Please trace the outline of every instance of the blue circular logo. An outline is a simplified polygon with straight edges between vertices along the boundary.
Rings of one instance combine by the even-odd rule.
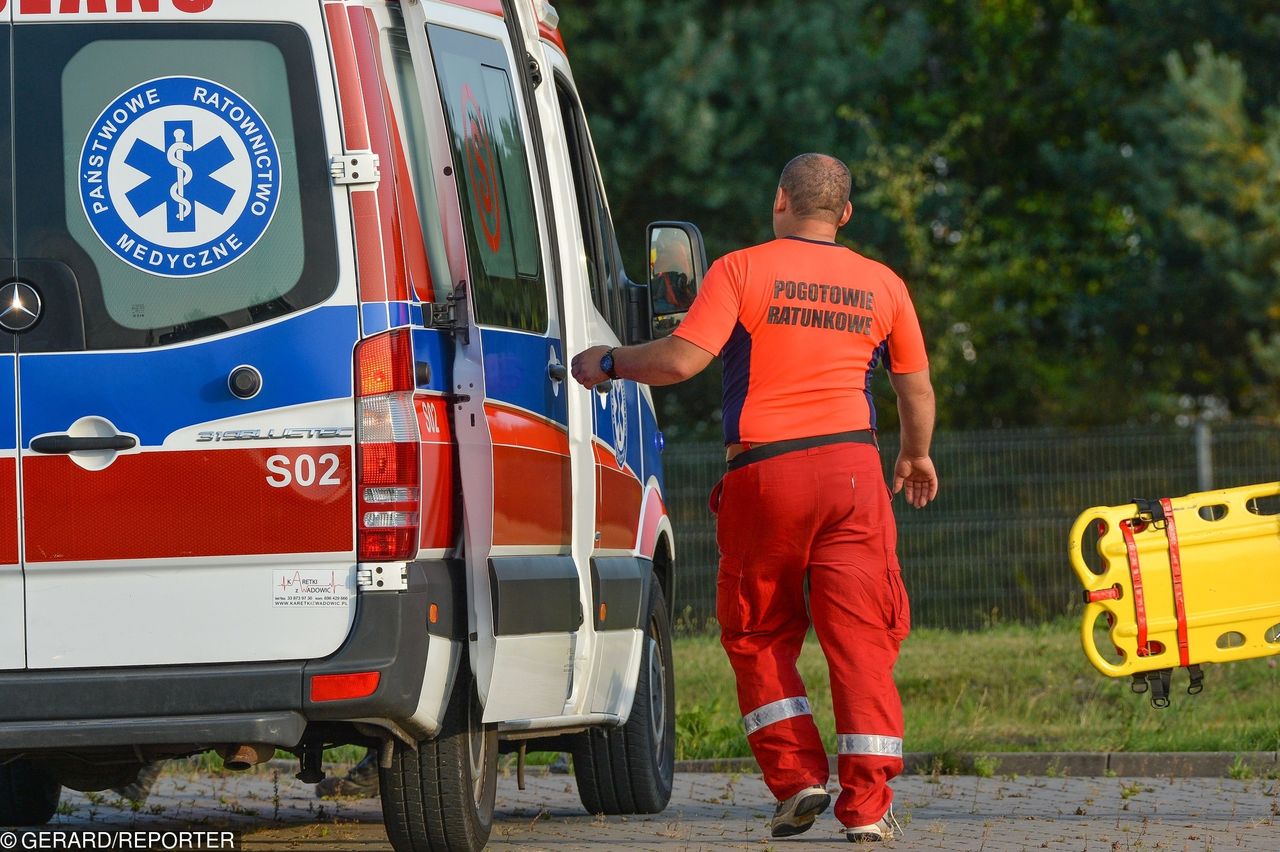
[[[80,159],[80,189],[84,210],[97,236],[122,262],[158,277],[189,278],[213,273],[241,259],[256,245],[269,226],[279,203],[281,174],[279,150],[268,126],[256,109],[235,91],[213,81],[174,75],[139,84],[114,100],[91,126]]]

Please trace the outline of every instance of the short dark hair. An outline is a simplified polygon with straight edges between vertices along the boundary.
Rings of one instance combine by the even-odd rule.
[[[849,200],[852,181],[850,171],[843,162],[826,154],[816,153],[805,153],[794,158],[783,169],[779,184],[789,199],[795,215],[802,218],[824,218],[837,225]]]

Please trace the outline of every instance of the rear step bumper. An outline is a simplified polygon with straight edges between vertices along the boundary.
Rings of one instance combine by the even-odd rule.
[[[329,658],[308,661],[72,670],[27,670],[0,674],[0,752],[124,745],[213,745],[234,742],[257,742],[289,747],[298,744],[308,723],[378,718],[403,719],[412,716],[419,702],[430,634],[451,640],[466,637],[465,578],[460,560],[436,560],[411,564],[407,592],[360,592],[354,625],[343,646]],[[309,683],[314,675],[379,672],[378,688],[366,698],[311,702]],[[437,608],[434,622],[427,617],[432,604]]]
[[[141,745],[170,745],[239,743],[246,742],[275,744],[287,747],[301,741],[308,720],[299,712],[277,712],[273,713],[165,717],[144,719],[110,719],[51,722],[46,721],[5,723],[0,728],[0,750],[26,751],[50,748],[67,749]]]

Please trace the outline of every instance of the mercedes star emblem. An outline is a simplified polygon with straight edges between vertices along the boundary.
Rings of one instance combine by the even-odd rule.
[[[0,327],[14,333],[20,333],[30,330],[40,318],[42,307],[41,297],[34,287],[22,281],[12,281],[0,287]]]

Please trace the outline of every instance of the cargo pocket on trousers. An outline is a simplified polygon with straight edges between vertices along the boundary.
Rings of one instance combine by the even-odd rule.
[[[749,616],[748,602],[744,599],[742,590],[743,580],[741,565],[722,559],[717,578],[717,589],[716,612],[723,638],[732,638],[745,632]]]
[[[724,476],[714,485],[709,496],[708,503],[709,509],[713,516],[718,515],[724,486]]]
[[[901,572],[896,567],[890,569],[888,579],[888,590],[890,606],[890,620],[888,626],[888,633],[896,642],[902,642],[910,632],[911,623],[910,604]]]

